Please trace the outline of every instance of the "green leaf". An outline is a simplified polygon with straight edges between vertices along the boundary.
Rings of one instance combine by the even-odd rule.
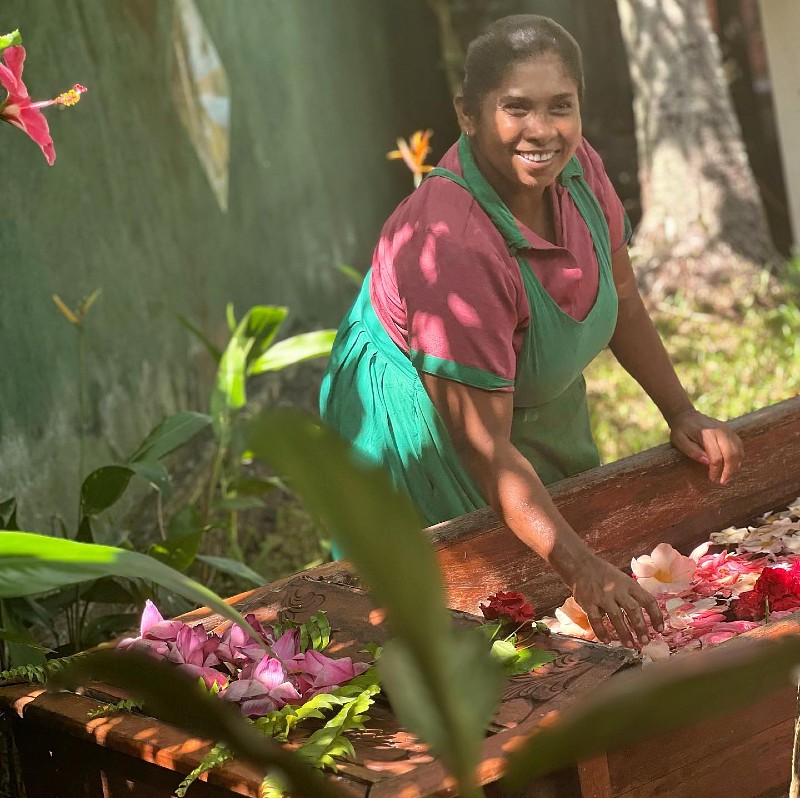
[[[128,465],[141,461],[157,461],[189,441],[211,423],[211,419],[208,415],[194,412],[182,411],[169,416],[158,424],[127,459]]]
[[[315,795],[321,798],[343,798],[343,793],[300,759],[297,754],[285,750],[278,744],[260,734],[253,725],[245,720],[237,708],[211,695],[168,663],[134,652],[100,651],[87,656],[63,670],[53,678],[54,686],[72,688],[97,680],[124,688],[130,695],[143,701],[149,712],[195,736],[218,741],[242,758],[262,769],[277,768],[285,775],[295,795]]]
[[[515,749],[508,762],[506,780],[512,790],[531,779],[592,756],[718,715],[729,713],[796,682],[795,670],[800,660],[800,638],[791,637],[777,641],[734,640],[714,650],[616,675],[601,686],[574,703],[557,718],[533,733],[522,747]]]
[[[248,351],[248,360],[257,359],[271,346],[280,327],[288,314],[288,308],[280,306],[253,306],[244,317],[246,321],[245,337],[253,341]]]
[[[226,746],[219,744],[215,744],[210,750],[201,760],[197,767],[189,773],[174,792],[175,798],[184,798],[189,787],[201,776],[208,771],[221,766],[233,758],[233,754]]]
[[[233,303],[226,303],[226,320],[230,333],[233,334],[237,326],[234,307]]]
[[[148,482],[166,498],[171,494],[171,486],[169,476],[165,468],[160,462],[143,460],[129,463],[127,465],[135,474]]]
[[[509,641],[503,640],[495,640],[492,644],[491,649],[491,653],[494,659],[495,659],[505,666],[510,664],[519,658],[515,645]]]
[[[0,537],[0,598],[30,595],[106,576],[116,576],[148,580],[197,603],[206,606],[245,629],[257,639],[257,634],[241,615],[212,591],[206,587],[145,554],[106,546],[78,542],[25,532],[8,532]]]
[[[502,676],[499,667],[492,662],[485,642],[474,635],[475,644],[467,643],[453,633],[445,606],[443,587],[434,552],[422,532],[423,523],[409,499],[395,490],[386,471],[358,464],[344,441],[307,415],[283,408],[268,411],[250,425],[248,439],[251,450],[286,477],[322,525],[336,538],[376,596],[379,606],[387,608],[387,624],[396,637],[393,647],[398,651],[385,670],[395,682],[395,695],[403,695],[398,707],[424,694],[426,700],[414,702],[418,711],[405,712],[404,722],[427,740],[467,791],[472,779],[476,753],[480,748]],[[409,589],[408,574],[414,574],[413,589]],[[383,667],[389,647],[380,658]],[[465,652],[463,656],[452,653],[454,649]],[[401,659],[404,667],[394,665]]]
[[[300,625],[300,629],[301,637],[300,642],[301,650],[304,651],[311,647],[318,651],[324,651],[330,643],[331,635],[332,630],[325,611],[320,610]]]
[[[117,465],[112,465],[99,468],[88,475],[81,486],[81,511],[84,516],[96,515],[114,505],[123,495],[133,474],[130,467]]]
[[[268,580],[243,563],[235,559],[199,554],[196,559],[205,563],[217,570],[228,575],[247,581],[259,587],[268,584]]]
[[[336,264],[335,268],[356,286],[360,288],[363,282],[365,274],[346,264]]]
[[[256,375],[271,371],[279,370],[299,362],[314,358],[330,355],[336,331],[331,329],[305,333],[278,342],[251,364],[247,374]]]
[[[203,530],[197,530],[183,535],[170,537],[162,541],[157,541],[149,547],[148,554],[171,568],[181,572],[186,572],[197,556],[203,536]]]
[[[93,719],[123,712],[133,712],[142,709],[142,703],[135,699],[125,699],[112,703],[106,704],[94,710],[90,711],[87,715],[88,719]]]
[[[94,537],[91,520],[91,516],[86,515],[81,519],[75,538],[76,541],[89,543],[94,541]]]
[[[18,530],[16,514],[17,506],[16,499],[12,497],[0,503],[0,527],[10,530]]]
[[[132,632],[138,628],[141,613],[111,613],[92,619],[83,628],[81,642],[81,647],[90,647],[107,642],[110,638],[115,637],[123,633]]]
[[[507,675],[519,675],[528,673],[535,668],[553,661],[557,658],[555,653],[532,646],[527,648],[518,649],[516,659],[508,664],[505,669]]]
[[[444,710],[438,708],[441,702],[433,691],[433,681],[420,669],[419,661],[398,638],[390,640],[384,648],[378,665],[384,689],[401,724],[414,731],[442,756],[463,784],[468,784],[473,769],[478,763],[486,728],[499,702],[500,692],[505,676],[502,666],[490,657],[483,638],[466,630],[455,630],[452,634],[447,655],[439,664],[452,686],[449,691],[453,705],[446,708],[448,715],[443,719]]]
[[[0,35],[0,51],[1,51],[10,46],[18,46],[22,44],[22,39],[19,30],[17,29],[8,34]]]
[[[180,324],[186,328],[190,332],[200,341],[209,353],[216,363],[219,363],[222,353],[220,349],[212,343],[206,335],[184,315],[180,314],[177,317]]]
[[[53,649],[42,645],[36,641],[27,634],[23,632],[17,632],[4,629],[0,629],[0,640],[34,650],[39,652],[48,653],[55,653]]]
[[[117,579],[112,577],[100,578],[92,584],[82,597],[84,600],[101,603],[132,604],[136,604],[137,600],[134,594],[127,586]]]

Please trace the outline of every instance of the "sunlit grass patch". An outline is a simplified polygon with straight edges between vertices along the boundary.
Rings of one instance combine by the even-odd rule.
[[[701,412],[723,419],[734,418],[765,406],[797,395],[800,391],[800,292],[793,292],[791,297],[772,310],[749,308],[740,319],[724,319],[693,311],[678,301],[660,310],[655,321],[674,363],[679,376],[696,406]],[[604,351],[588,369],[586,375],[594,430],[604,463],[668,441],[668,430],[658,411],[641,389],[619,366],[609,351]]]

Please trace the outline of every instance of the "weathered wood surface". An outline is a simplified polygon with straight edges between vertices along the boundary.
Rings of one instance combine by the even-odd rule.
[[[687,459],[667,444],[554,484],[548,488],[559,510],[595,551],[619,567],[628,567],[632,557],[650,552],[659,542],[667,542],[687,552],[713,532],[751,519],[754,515],[784,505],[800,494],[800,396],[766,408],[730,422],[742,438],[746,455],[741,471],[728,486],[715,485],[707,479],[707,468]],[[550,611],[568,596],[566,587],[546,564],[523,545],[488,507],[429,529],[438,553],[448,591],[449,607],[476,613],[478,603],[497,590],[516,589],[527,593],[539,611]]]
[[[24,684],[0,689],[0,703],[17,715],[28,763],[34,761],[37,738],[62,752],[49,758],[51,769],[37,769],[35,777],[43,784],[59,779],[72,767],[71,783],[83,785],[75,795],[122,795],[120,791],[103,792],[103,784],[123,777],[129,765],[129,775],[143,795],[168,795],[163,785],[169,782],[173,790],[183,775],[195,767],[207,751],[210,743],[192,738],[168,725],[134,713],[87,721],[87,712],[119,692],[103,685],[91,685],[87,694],[51,693]],[[481,771],[483,783],[499,779],[509,742],[530,732],[547,713],[560,709],[632,662],[631,652],[553,635],[538,644],[554,652],[558,658],[528,675],[509,678],[501,704],[491,724]],[[401,728],[388,705],[382,701],[374,706],[367,730],[350,735],[356,754],[354,761],[342,763],[337,780],[354,795],[376,798],[401,794],[422,796],[454,794],[454,786],[447,772],[413,736]],[[359,658],[365,642],[384,643],[387,632],[369,596],[354,587],[297,576],[266,596],[262,606],[250,607],[262,622],[274,621],[279,615],[300,621],[324,608],[334,629],[333,654]],[[209,795],[235,794],[257,797],[259,777],[250,767],[235,761],[208,774],[208,783],[218,789]],[[544,796],[549,787],[574,777],[564,774],[533,785]],[[459,612],[453,614],[456,625],[474,625],[480,620]],[[158,773],[134,764],[138,761],[158,766]],[[98,748],[97,754],[88,755],[87,742]],[[204,622],[210,627],[216,619],[208,616]],[[172,772],[172,782],[164,771]]]

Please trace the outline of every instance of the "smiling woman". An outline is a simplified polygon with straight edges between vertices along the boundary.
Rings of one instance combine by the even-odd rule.
[[[469,46],[463,95],[454,99],[462,135],[415,192],[398,207],[386,223],[360,295],[340,327],[321,394],[321,413],[368,461],[384,465],[430,525],[491,504],[505,524],[564,578],[600,640],[606,640],[605,614],[623,643],[648,640],[643,607],[658,630],[662,616],[650,593],[590,551],[557,510],[544,486],[601,464],[589,424],[583,370],[606,345],[651,396],[672,428],[672,441],[683,453],[709,466],[710,479],[725,484],[738,469],[742,456],[740,440],[721,423],[697,413],[679,382],[639,296],[627,252],[630,226],[597,154],[582,136],[580,108],[584,85],[580,51],[574,39],[554,21],[534,14],[499,19]]]

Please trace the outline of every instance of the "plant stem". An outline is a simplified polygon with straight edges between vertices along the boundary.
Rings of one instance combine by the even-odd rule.
[[[85,471],[85,453],[86,411],[85,382],[85,346],[83,326],[79,323],[75,327],[77,335],[77,360],[78,394],[79,433],[78,474],[78,494],[79,500],[78,517],[80,521],[80,493]]]

